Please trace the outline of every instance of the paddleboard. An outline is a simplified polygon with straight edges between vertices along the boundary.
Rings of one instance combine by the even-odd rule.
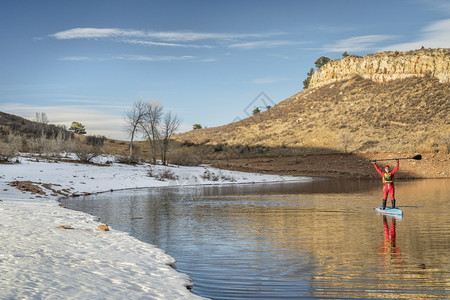
[[[392,208],[386,207],[384,210],[382,206],[378,206],[374,208],[377,212],[385,214],[392,215],[402,216],[403,213],[402,210],[401,210],[397,208]]]

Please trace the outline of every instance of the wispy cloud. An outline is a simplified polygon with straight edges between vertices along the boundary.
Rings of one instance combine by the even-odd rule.
[[[272,48],[301,44],[297,41],[285,40],[274,40],[273,37],[288,34],[284,32],[242,33],[193,32],[191,31],[163,31],[135,30],[115,28],[75,28],[50,34],[46,37],[62,41],[80,39],[96,41],[99,40],[140,46],[200,49],[206,49],[221,48],[246,50]],[[128,54],[124,55],[120,54],[100,57],[92,57],[83,55],[65,56],[58,59],[65,61],[104,61],[113,60],[136,61],[156,62],[167,61],[177,61],[210,62],[217,60],[213,58],[197,58],[191,55],[159,56],[133,55]]]
[[[368,51],[372,51],[379,48],[378,44],[382,42],[396,38],[396,36],[390,35],[367,35],[363,36],[359,36],[353,37],[338,41],[336,43],[332,44],[325,45],[321,50],[328,52],[340,52],[349,51],[353,52]]]
[[[147,61],[151,62],[164,61],[175,61],[192,60],[196,57],[192,56],[154,56],[134,55],[123,55],[119,56],[116,56],[112,58],[117,60],[134,61]]]
[[[65,61],[92,61],[96,62],[109,61],[131,61],[154,62],[159,62],[182,61],[193,61],[197,58],[194,56],[183,55],[181,56],[158,56],[136,55],[123,54],[121,55],[97,57],[74,56],[62,57],[58,60]],[[201,61],[206,61],[202,59]]]
[[[384,51],[390,50],[407,51],[422,48],[420,47],[431,48],[450,48],[450,19],[446,19],[444,20],[436,21],[423,28],[423,29],[418,40],[406,43],[395,44],[387,46],[382,49]]]
[[[208,45],[202,45],[188,44],[176,43],[162,42],[158,42],[142,40],[135,39],[132,39],[128,40],[123,40],[124,43],[139,45],[150,46],[161,46],[168,47],[189,48],[210,48],[208,49],[214,48],[214,46]]]
[[[202,32],[178,31],[161,31],[157,32],[153,31],[133,30],[114,28],[76,28],[54,33],[48,36],[59,40],[76,39],[104,39],[123,38],[128,39],[133,38],[148,39],[152,39],[169,42],[190,42],[204,40],[236,40],[250,38],[263,38],[283,34],[281,33],[214,33]]]
[[[405,43],[392,44],[387,46],[380,45],[392,40],[396,40],[399,36],[389,35],[369,35],[353,37],[338,41],[333,44],[327,44],[321,48],[322,51],[331,52],[342,52],[347,51],[351,52],[372,51],[386,51],[390,50],[407,51],[418,49],[422,47],[429,48],[450,48],[450,19],[444,19],[431,23],[420,31],[420,35],[417,40]]]
[[[237,43],[232,44],[227,47],[232,48],[236,48],[245,50],[261,48],[274,48],[284,46],[295,45],[300,43],[292,41],[286,40],[263,40],[261,41],[253,41]]]
[[[115,28],[75,28],[58,32],[48,35],[48,37],[60,40],[86,39],[88,40],[107,40],[117,42],[147,46],[173,47],[184,48],[213,48],[221,46],[227,46],[231,48],[251,49],[264,47],[269,48],[295,44],[295,42],[289,41],[264,40],[272,37],[287,34],[282,32],[248,33],[228,33],[206,32],[178,31],[155,31],[135,30]],[[205,41],[208,44],[198,44]],[[258,39],[258,41],[253,40]]]

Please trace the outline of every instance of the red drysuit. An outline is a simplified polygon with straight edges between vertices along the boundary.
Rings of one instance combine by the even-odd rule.
[[[379,173],[383,180],[383,200],[387,200],[388,194],[390,195],[391,200],[395,200],[395,191],[393,182],[393,178],[396,172],[398,171],[399,167],[399,162],[398,160],[395,167],[391,172],[387,173],[381,170],[375,162],[374,166],[377,172]]]

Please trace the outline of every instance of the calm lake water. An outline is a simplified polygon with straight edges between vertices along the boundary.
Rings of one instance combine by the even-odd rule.
[[[372,298],[397,299],[450,298],[450,180],[399,181],[396,185],[397,204],[404,212],[403,218],[397,219],[376,213],[373,208],[381,203],[381,184],[377,181],[357,181],[315,180],[308,183],[289,183],[194,187],[180,186],[176,187],[121,191],[65,200],[63,204],[69,208],[93,214],[112,228],[128,232],[140,240],[159,246],[176,259],[176,269],[191,276],[194,284],[192,292],[212,299],[337,298]]]

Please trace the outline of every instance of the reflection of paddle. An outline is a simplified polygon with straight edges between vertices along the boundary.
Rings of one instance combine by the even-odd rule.
[[[421,154],[417,154],[419,155],[416,155],[412,157],[396,158],[382,159],[378,159],[372,161],[382,161],[402,159],[408,159],[421,160],[422,158]]]

